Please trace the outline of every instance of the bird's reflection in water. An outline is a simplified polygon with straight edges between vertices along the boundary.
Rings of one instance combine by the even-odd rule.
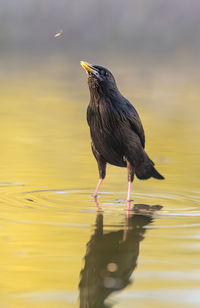
[[[103,217],[103,212],[97,212],[95,231],[87,245],[85,260],[85,265],[81,273],[79,288],[80,290],[80,308],[101,308],[112,307],[105,304],[105,300],[112,292],[121,290],[130,284],[130,277],[137,265],[137,261],[139,253],[139,249],[140,243],[143,239],[146,231],[145,227],[152,222],[155,211],[160,210],[162,206],[135,205],[131,214],[127,216],[123,227],[119,231],[104,232]]]

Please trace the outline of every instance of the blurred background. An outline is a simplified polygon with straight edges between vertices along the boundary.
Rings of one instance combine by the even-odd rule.
[[[198,153],[190,147],[198,148],[198,138],[194,137],[198,133],[199,121],[200,42],[199,37],[200,26],[199,19],[200,5],[198,1],[171,0],[167,1],[158,0],[122,1],[118,0],[100,1],[62,1],[56,2],[52,0],[34,1],[17,0],[13,2],[1,1],[0,20],[0,50],[1,54],[0,69],[1,91],[1,116],[2,170],[6,181],[10,181],[9,172],[14,182],[27,181],[22,174],[25,167],[27,176],[33,173],[33,165],[43,164],[49,166],[57,176],[57,180],[66,178],[66,171],[63,167],[63,163],[71,167],[70,158],[76,162],[80,159],[76,155],[84,152],[88,147],[89,134],[85,118],[85,113],[89,99],[86,76],[80,66],[80,60],[105,66],[111,70],[116,78],[120,90],[135,106],[142,118],[147,137],[147,146],[151,145],[149,151],[154,148],[154,142],[158,144],[157,151],[161,151],[161,142],[165,146],[164,151],[170,151],[164,139],[171,140],[176,148],[175,152],[188,150],[187,164],[191,159],[191,153]],[[181,171],[187,175],[187,180],[194,182],[194,178],[188,176],[194,166],[190,166]],[[34,154],[35,148],[26,146],[40,141],[41,148]],[[85,162],[82,166],[84,174],[88,172],[88,166]],[[60,139],[68,143],[59,144],[53,144],[52,136],[57,143]],[[21,170],[16,176],[12,173],[17,169]],[[66,154],[65,147],[69,147],[70,152]],[[72,125],[69,130],[67,123]],[[157,134],[155,140],[153,134]],[[50,148],[46,146],[48,141]]]
[[[66,68],[69,63],[74,67],[74,74],[77,74],[79,60],[83,59],[104,64],[113,68],[115,72],[119,72],[117,65],[123,68],[127,66],[134,71],[138,69],[143,78],[151,79],[158,74],[165,78],[167,74],[178,75],[179,79],[184,79],[188,81],[199,78],[198,72],[200,43],[199,36],[199,1],[174,0],[164,1],[160,0],[122,1],[118,0],[100,1],[87,0],[74,2],[65,0],[60,0],[57,4],[54,0],[33,1],[17,0],[12,2],[1,1],[0,22],[0,49],[3,62],[2,73],[12,68],[16,72],[16,61],[19,67],[24,66],[35,68],[48,62],[49,72],[51,65],[59,66],[58,71],[62,67]],[[56,40],[53,36],[61,30],[64,32]]]
[[[98,178],[96,163],[91,153],[89,131],[86,121],[86,110],[89,98],[86,74],[80,66],[80,60],[104,66],[111,70],[123,95],[132,102],[140,114],[146,133],[146,148],[151,158],[156,162],[158,170],[166,177],[165,181],[135,181],[133,197],[135,202],[147,204],[162,204],[161,219],[155,220],[145,234],[135,280],[116,301],[116,307],[171,307],[200,307],[199,289],[199,237],[199,205],[200,199],[199,188],[200,122],[199,118],[200,76],[200,2],[196,0],[95,0],[74,1],[62,0],[24,0],[6,1],[0,0],[0,144],[1,148],[0,165],[1,212],[0,217],[0,244],[3,249],[0,259],[0,266],[3,279],[0,283],[0,307],[7,307],[78,307],[80,273],[84,266],[83,258],[87,250],[86,246],[94,230],[96,211],[91,196]],[[127,179],[126,169],[108,166],[108,174],[100,195],[100,204],[105,210],[104,228],[107,232],[126,227],[125,219]],[[138,246],[141,238],[136,241]]]

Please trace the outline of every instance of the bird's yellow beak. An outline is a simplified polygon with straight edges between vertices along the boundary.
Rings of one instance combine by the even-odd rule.
[[[88,72],[91,71],[93,71],[93,69],[92,65],[84,61],[80,61],[81,66]]]

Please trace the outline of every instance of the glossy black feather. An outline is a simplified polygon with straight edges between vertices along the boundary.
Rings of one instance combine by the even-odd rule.
[[[118,166],[127,167],[127,160],[133,168],[132,169],[138,178],[143,179],[147,179],[150,177],[154,177],[160,179],[164,178],[155,170],[154,165],[144,150],[145,144],[145,136],[143,127],[139,116],[136,110],[128,100],[122,96],[117,87],[113,75],[106,69],[99,66],[93,66],[98,72],[100,77],[98,78],[91,73],[88,78],[88,82],[90,91],[90,102],[87,111],[87,120],[90,127],[90,131],[92,142],[92,149],[99,166],[100,165],[108,163]],[[131,177],[133,179],[133,173]]]

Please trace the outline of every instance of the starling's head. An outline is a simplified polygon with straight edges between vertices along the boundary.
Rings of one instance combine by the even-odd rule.
[[[103,91],[107,91],[116,89],[117,88],[115,80],[111,72],[107,69],[101,66],[96,65],[92,65],[86,62],[82,61],[81,60],[81,65],[85,70],[88,76],[88,82],[89,88],[99,88]]]

